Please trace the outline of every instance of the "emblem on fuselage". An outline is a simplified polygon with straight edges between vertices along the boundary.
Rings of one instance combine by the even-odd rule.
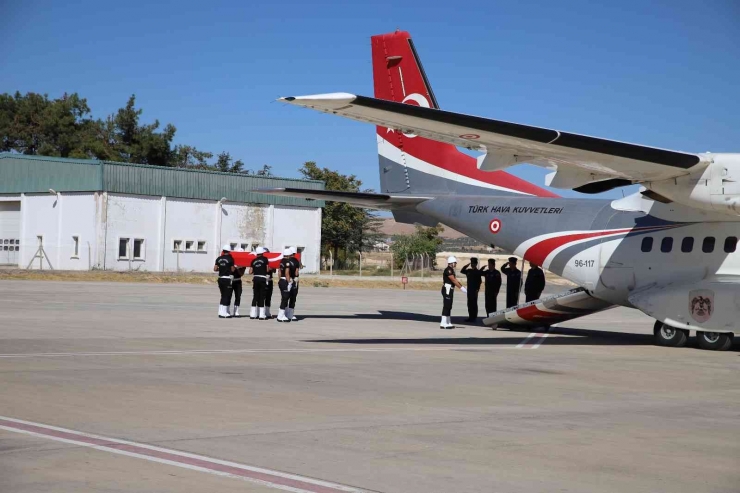
[[[499,219],[494,219],[490,222],[489,227],[489,229],[491,233],[496,234],[500,231],[501,227],[501,223]]]
[[[692,317],[696,322],[701,323],[708,321],[711,317],[714,310],[714,292],[710,290],[694,290],[689,293],[689,310]]]

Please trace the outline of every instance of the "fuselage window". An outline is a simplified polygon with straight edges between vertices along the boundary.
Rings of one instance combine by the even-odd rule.
[[[643,252],[649,252],[652,250],[653,244],[653,238],[651,237],[646,237],[642,239],[641,250]]]
[[[737,241],[738,241],[737,237],[729,237],[725,239],[724,250],[727,253],[732,253],[736,251],[737,247]]]
[[[661,252],[666,253],[670,252],[672,251],[673,243],[673,238],[671,237],[666,237],[662,239],[661,244]]]
[[[685,253],[689,253],[692,252],[694,245],[694,238],[692,237],[685,237],[682,241],[681,247],[681,251]]]
[[[711,253],[714,251],[715,245],[715,238],[713,237],[705,237],[703,241],[702,251],[705,253]]]

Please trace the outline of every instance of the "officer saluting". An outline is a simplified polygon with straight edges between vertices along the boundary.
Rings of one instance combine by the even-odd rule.
[[[506,298],[507,308],[508,308],[518,305],[519,295],[521,288],[522,279],[521,272],[516,268],[517,258],[515,257],[509,257],[508,262],[501,268],[501,272],[507,277]]]
[[[482,269],[485,279],[485,308],[488,316],[497,311],[497,297],[499,293],[502,282],[501,274],[495,267],[495,259],[488,259],[488,265]]]
[[[227,244],[222,247],[222,255],[216,259],[213,271],[218,273],[218,285],[221,295],[219,310],[218,314],[219,318],[230,318],[229,309],[231,301],[232,291],[232,276],[235,270],[234,260],[230,253],[231,247]]]
[[[478,315],[478,295],[482,280],[483,273],[478,267],[478,259],[472,256],[471,262],[462,268],[461,273],[467,277],[467,305],[469,317],[466,321],[469,322],[476,322]]]
[[[539,266],[532,262],[530,262],[530,268],[528,272],[524,286],[524,290],[527,302],[533,301],[539,299],[541,294],[545,287],[546,282],[544,272]]]
[[[250,272],[253,276],[253,294],[258,307],[252,307],[250,314],[250,318],[254,319],[258,308],[259,312],[259,320],[266,320],[265,308],[264,304],[267,287],[268,271],[268,260],[264,256],[264,247],[258,247],[254,252],[258,255],[252,262],[250,266]]]
[[[292,251],[290,248],[286,248],[283,252],[283,258],[280,263],[278,271],[279,280],[278,284],[281,294],[281,302],[279,312],[277,318],[277,322],[290,322],[292,319],[286,316],[286,312],[291,296],[291,292],[293,288],[293,281],[295,274],[295,270],[292,261]]]
[[[459,287],[463,293],[467,293],[467,289],[457,280],[455,273],[455,268],[458,260],[453,256],[449,256],[447,260],[448,264],[443,273],[443,284],[441,292],[443,299],[443,307],[440,328],[443,329],[454,329],[454,326],[451,321],[451,312],[453,301],[454,290],[455,286]]]

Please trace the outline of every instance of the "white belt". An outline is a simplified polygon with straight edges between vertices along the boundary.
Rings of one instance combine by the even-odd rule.
[[[220,279],[230,279],[233,277],[229,276],[219,276]]]
[[[242,280],[241,276],[240,278],[235,278],[231,281],[234,282],[241,282]]]
[[[253,275],[253,277],[258,277],[268,279],[268,276],[266,275]]]

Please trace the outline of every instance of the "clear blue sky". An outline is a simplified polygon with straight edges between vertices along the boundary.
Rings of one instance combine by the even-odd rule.
[[[133,92],[146,120],[177,125],[176,141],[214,152],[227,150],[253,168],[269,163],[280,176],[297,176],[297,168],[307,160],[358,175],[370,189],[378,186],[374,130],[369,126],[271,102],[280,96],[342,91],[372,96],[369,36],[400,28],[411,32],[439,101],[444,109],[678,150],[740,152],[740,1],[732,0],[705,1],[533,2],[491,1],[448,2],[232,1],[111,2],[82,0],[67,2],[6,0],[0,18],[0,92],[33,91],[57,97],[66,92],[77,92],[86,97],[97,118],[121,108]],[[528,165],[513,168],[513,173],[542,185],[545,171]]]

